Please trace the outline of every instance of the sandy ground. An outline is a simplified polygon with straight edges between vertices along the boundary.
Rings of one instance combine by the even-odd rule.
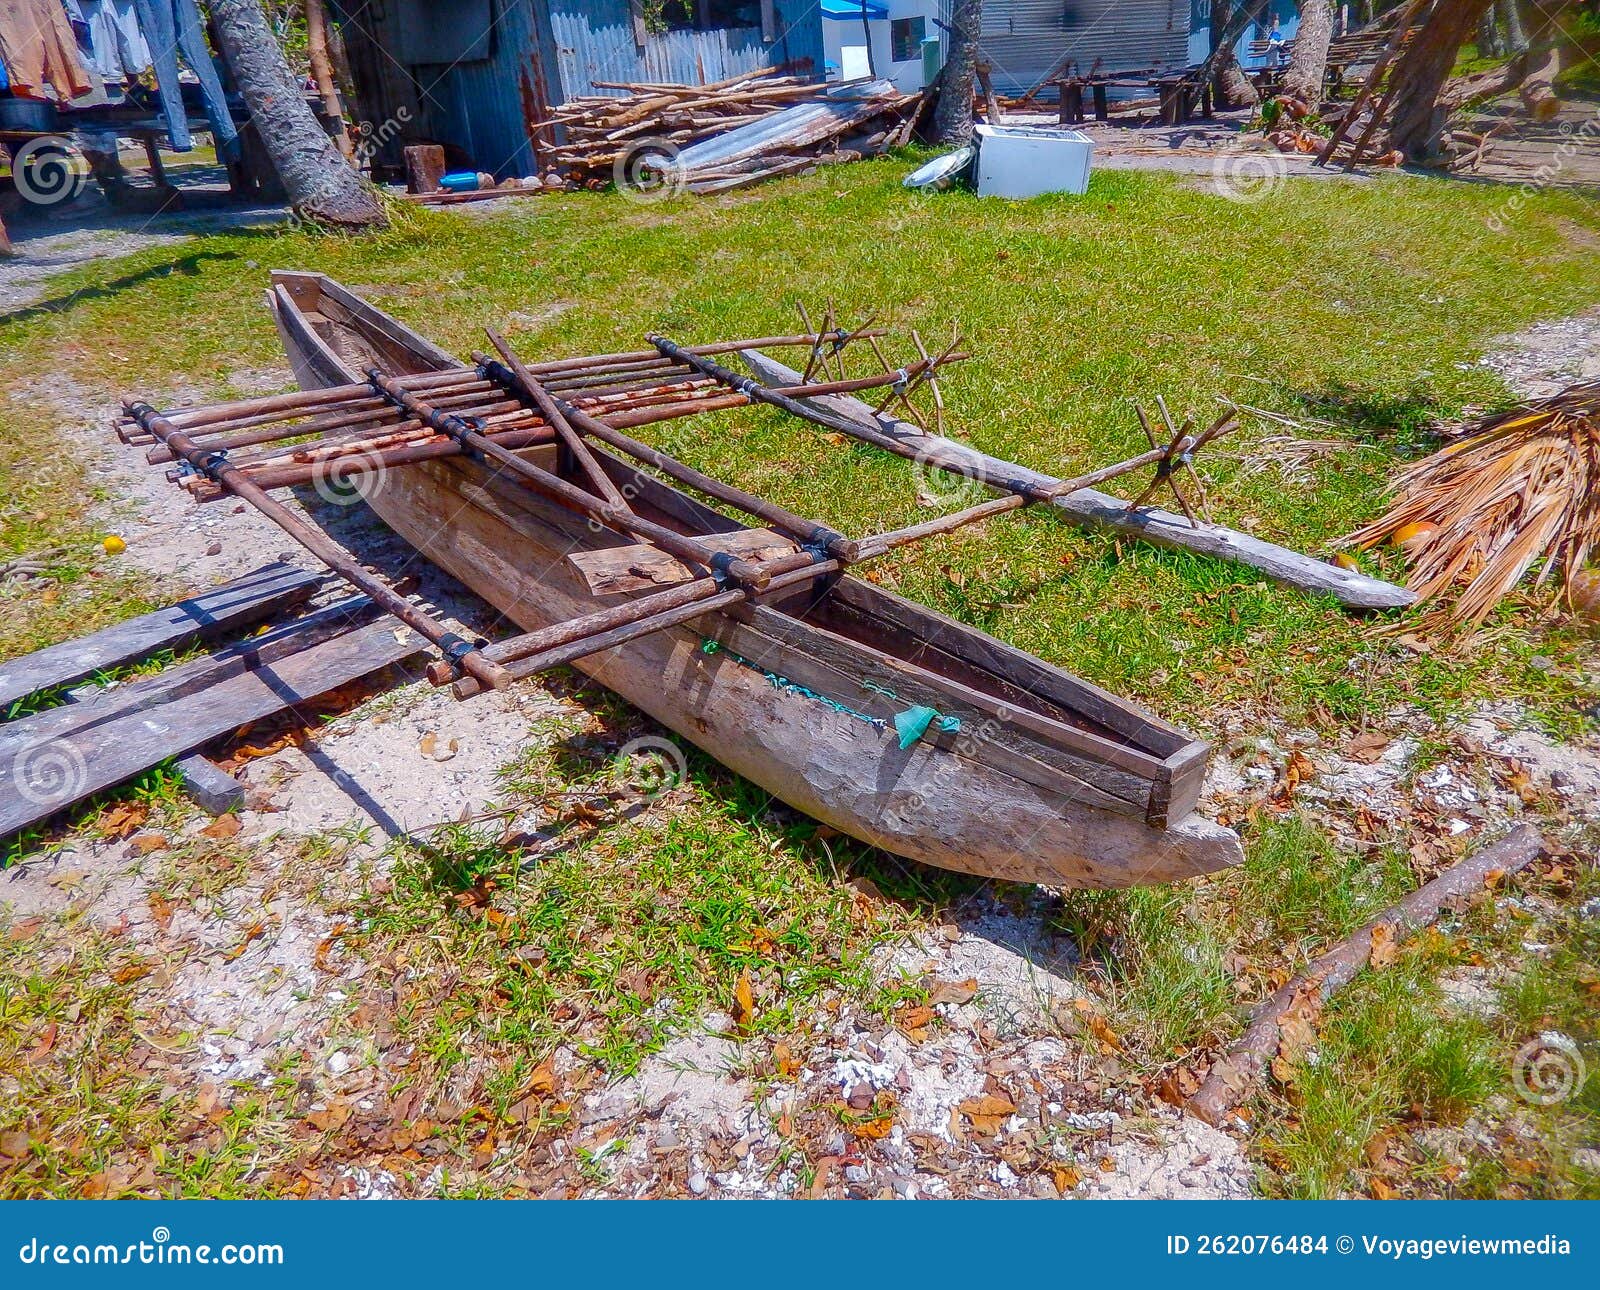
[[[1282,154],[1259,135],[1243,133],[1253,113],[1237,110],[1217,113],[1211,120],[1196,119],[1180,127],[1163,126],[1147,113],[1143,119],[1116,117],[1106,123],[1089,119],[1074,127],[1089,137],[1094,146],[1092,168],[1099,170],[1151,170],[1210,177],[1226,187],[1242,179],[1257,183],[1291,176],[1361,182],[1368,177],[1315,166],[1313,156]],[[1004,123],[1051,127],[1059,125],[1056,111],[1005,113]]]
[[[583,1153],[582,1191],[608,1195],[973,1195],[1238,1197],[1251,1194],[1253,1174],[1238,1140],[1151,1102],[1080,1007],[1073,945],[1049,932],[1040,907],[1015,909],[981,892],[928,939],[882,953],[880,974],[929,982],[943,1025],[924,1037],[846,1010],[816,1018],[804,1068],[778,1092],[752,1072],[767,1055],[727,1038],[729,1019],[707,1016],[628,1079],[585,1094],[574,1130],[551,1148],[553,1177]],[[584,719],[583,711],[556,691],[530,682],[461,705],[415,681],[332,723],[315,742],[252,761],[243,774],[253,793],[237,839],[251,851],[250,875],[222,906],[185,911],[162,928],[149,915],[147,863],[124,843],[76,842],[0,876],[0,921],[73,912],[163,946],[187,945],[181,970],[151,982],[147,1004],[162,1025],[199,1029],[201,1046],[184,1060],[194,1081],[256,1080],[285,1043],[313,1056],[325,1094],[360,1098],[384,1115],[381,1096],[363,1093],[383,1067],[355,1063],[349,1053],[373,1041],[348,1032],[345,982],[332,988],[314,961],[336,926],[326,892],[354,879],[350,868],[298,884],[279,873],[298,840],[337,829],[371,831],[346,864],[378,854],[383,836],[486,809],[505,795],[496,773],[556,718]],[[1436,836],[1497,832],[1524,809],[1515,774],[1589,812],[1600,798],[1600,754],[1550,743],[1510,708],[1484,710],[1452,736],[1446,759],[1417,776],[1411,764],[1419,738],[1440,735],[1415,714],[1388,714],[1407,734],[1364,747],[1321,748],[1311,736],[1223,730],[1207,797],[1211,811],[1239,815],[1272,792],[1297,753],[1313,768],[1295,792],[1302,801],[1359,803],[1380,818],[1411,821]],[[286,553],[280,531],[230,502],[195,508],[106,430],[113,408],[57,379],[23,395],[54,411],[103,469],[114,498],[100,522],[128,538],[126,559],[178,591],[214,584]],[[312,495],[303,502],[368,563],[417,574],[422,597],[469,630],[484,630],[494,618],[487,606],[418,559],[360,508],[332,508]],[[1600,353],[1600,314],[1512,337],[1487,361],[1526,389]],[[810,1183],[783,1162],[786,1128],[827,1098],[870,1109],[888,1095],[899,1108],[893,1130],[875,1141],[826,1130],[822,1170]],[[378,1153],[346,1163],[344,1190],[359,1195],[427,1194],[431,1184],[401,1185]],[[251,918],[272,929],[250,953],[228,954]],[[287,370],[243,374],[243,385],[267,391],[288,385]],[[171,405],[198,397],[196,390],[149,391]],[[192,839],[207,822],[202,816],[180,827]]]
[[[120,213],[111,208],[93,184],[77,197],[54,207],[20,206],[4,214],[15,255],[0,260],[0,321],[25,308],[46,304],[52,278],[89,263],[122,257],[153,247],[181,248],[196,235],[221,229],[257,226],[281,222],[288,212],[284,206],[235,205],[225,201],[225,177],[215,168],[174,173],[195,209],[153,214]],[[177,254],[161,271],[184,271],[187,261]]]

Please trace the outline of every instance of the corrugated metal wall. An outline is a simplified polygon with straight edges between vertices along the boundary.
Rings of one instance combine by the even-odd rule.
[[[543,62],[537,56],[539,35],[529,0],[496,0],[490,58],[461,62],[440,73],[428,100],[428,127],[437,137],[456,143],[479,167],[500,177],[532,173],[537,167],[528,136],[527,118],[542,108],[545,95],[538,90]],[[422,68],[425,77],[435,69]]]
[[[592,82],[635,80],[708,83],[770,65],[798,62],[820,77],[823,59],[821,26],[817,5],[811,0],[777,0],[776,42],[764,44],[760,26],[710,30],[675,30],[648,34],[640,50],[628,0],[550,0],[550,19],[561,84],[567,97],[593,92]]]
[[[996,87],[1001,93],[1019,93],[1032,89],[1068,52],[1084,72],[1099,58],[1107,70],[1186,65],[1191,7],[1190,0],[984,0],[981,44],[983,56],[991,63]]]
[[[453,164],[470,164],[501,177],[534,172],[537,164],[527,129],[547,105],[593,91],[593,80],[708,82],[774,64],[796,62],[820,75],[822,63],[821,23],[816,5],[808,0],[777,0],[776,41],[765,45],[760,27],[649,33],[641,51],[627,0],[489,0],[491,29],[488,40],[466,42],[474,56],[451,64],[399,60],[395,51],[428,49],[429,25],[475,9],[459,2],[436,7],[423,0],[335,0],[365,117],[378,129],[402,107],[411,115],[402,132],[379,152],[381,162],[397,166],[401,144],[425,140],[446,144]],[[457,31],[436,46],[463,47]]]

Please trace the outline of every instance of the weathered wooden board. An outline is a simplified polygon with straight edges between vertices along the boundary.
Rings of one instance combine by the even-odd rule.
[[[417,654],[421,639],[386,618],[250,667],[219,671],[214,659],[198,660],[149,681],[119,687],[98,699],[55,708],[0,728],[0,836],[7,836],[41,821],[84,798],[114,786],[167,759],[185,754],[221,735]]]
[[[1334,597],[1350,608],[1373,610],[1402,608],[1415,603],[1415,595],[1405,588],[1321,561],[1316,558],[1225,527],[1202,522],[1192,526],[1186,517],[1151,508],[1129,513],[1125,500],[1093,489],[1080,489],[1051,503],[1068,519],[1085,527],[1105,529],[1159,546],[1228,559],[1253,567],[1274,581]],[[913,425],[873,413],[868,405],[849,395],[828,395],[802,400],[845,434],[858,425],[886,434],[912,447],[969,461],[991,474],[1045,486],[1059,482],[1036,471],[983,454],[966,445],[921,431]],[[758,350],[742,351],[742,358],[760,381],[774,387],[799,384],[802,374]]]
[[[200,641],[216,639],[228,631],[267,619],[284,608],[306,601],[317,589],[325,576],[276,561],[239,578],[162,609],[0,664],[0,714],[12,703],[42,691],[79,682],[99,672],[141,661],[161,651],[181,649]]]

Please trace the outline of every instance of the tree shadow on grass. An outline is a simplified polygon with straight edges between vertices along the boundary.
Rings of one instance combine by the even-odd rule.
[[[0,328],[23,323],[39,316],[62,313],[88,302],[115,296],[147,282],[174,274],[197,277],[204,261],[239,259],[238,252],[201,251],[150,266],[97,285],[84,287],[52,297],[0,314]]]
[[[1382,393],[1337,382],[1318,390],[1292,392],[1292,396],[1308,415],[1332,422],[1346,430],[1354,441],[1380,446],[1401,456],[1410,456],[1436,448],[1440,424],[1459,415],[1460,405],[1446,403],[1425,387],[1415,386],[1401,395]]]

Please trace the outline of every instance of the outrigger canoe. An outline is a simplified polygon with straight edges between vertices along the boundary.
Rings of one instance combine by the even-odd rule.
[[[1238,863],[1243,855],[1236,834],[1196,813],[1209,747],[1145,710],[1005,643],[857,578],[843,575],[718,610],[579,660],[577,669],[787,805],[865,843],[918,862],[994,878],[1073,888],[1115,888],[1183,879]],[[464,453],[389,468],[362,490],[374,513],[424,556],[529,632],[603,610],[617,599],[597,596],[566,556],[626,544],[627,540]],[[466,365],[324,275],[275,272],[268,301],[297,380],[307,392],[360,384],[373,369],[396,379],[466,369]],[[641,515],[684,535],[726,535],[740,524],[596,445],[595,457]],[[584,482],[569,454],[546,442],[518,450],[545,468]],[[909,741],[895,720],[912,708],[935,716]]]

